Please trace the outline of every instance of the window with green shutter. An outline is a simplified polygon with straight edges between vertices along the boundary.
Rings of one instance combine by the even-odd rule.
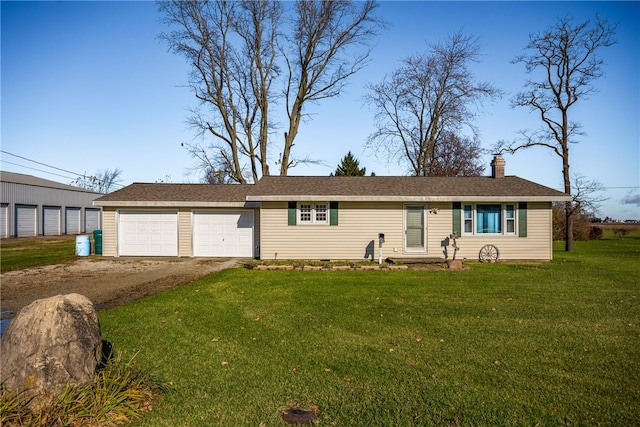
[[[459,234],[457,236],[472,235],[481,235],[488,234],[523,237],[527,237],[527,202],[521,202],[518,204],[513,203],[493,204],[470,203],[466,204],[455,202],[453,205],[453,231]]]
[[[303,225],[327,225],[338,226],[338,202],[308,202],[288,202],[288,226]]]

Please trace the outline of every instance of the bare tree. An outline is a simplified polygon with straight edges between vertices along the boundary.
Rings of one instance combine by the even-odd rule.
[[[289,53],[285,56],[288,72],[285,94],[288,128],[284,135],[284,145],[280,160],[280,175],[287,175],[288,169],[295,166],[297,162],[290,154],[304,114],[304,108],[307,104],[338,96],[350,77],[363,68],[366,64],[371,50],[370,45],[384,23],[373,15],[377,7],[376,2],[369,0],[360,3],[343,0],[330,1],[312,0],[296,1],[296,18],[293,34],[287,40],[292,47]],[[353,46],[361,46],[363,50],[351,53],[348,49]]]
[[[587,21],[575,25],[572,18],[564,17],[545,31],[531,34],[526,49],[528,53],[516,57],[512,63],[524,63],[526,72],[535,76],[525,82],[525,90],[516,95],[513,101],[514,106],[527,108],[538,113],[543,123],[539,129],[520,131],[521,137],[519,141],[498,143],[498,150],[514,153],[518,150],[535,146],[541,146],[550,149],[562,159],[564,187],[565,194],[572,195],[572,189],[570,171],[570,144],[578,142],[577,137],[584,134],[580,123],[570,118],[569,109],[580,100],[586,99],[597,90],[593,85],[594,81],[602,76],[603,59],[596,54],[600,49],[614,44],[613,36],[617,27],[597,17],[595,22]],[[576,210],[575,201],[568,201],[565,205],[565,251],[573,251],[573,220],[572,215]]]
[[[292,148],[308,104],[339,95],[348,79],[365,65],[376,33],[384,24],[373,16],[377,5],[371,0],[361,3],[346,1],[297,1],[292,8],[283,2],[262,0],[232,2],[222,1],[191,1],[174,0],[160,3],[160,9],[173,31],[161,35],[173,52],[185,56],[192,67],[190,83],[201,106],[193,111],[190,123],[204,135],[211,135],[215,141],[210,145],[186,144],[191,154],[202,163],[202,152],[206,153],[206,162],[223,166],[224,174],[239,183],[255,182],[263,175],[269,175],[269,157],[274,150],[271,139],[277,124],[272,107],[283,99],[288,120],[277,162],[282,176],[297,164],[311,160],[292,156]],[[208,173],[210,167],[205,164],[202,170]],[[285,89],[281,94],[276,86]],[[283,34],[290,27],[291,34]]]
[[[595,215],[598,211],[602,202],[607,200],[609,198],[597,193],[603,193],[605,190],[604,184],[594,179],[589,181],[583,174],[574,174],[572,178],[572,200],[571,205],[572,211],[570,214],[572,215],[576,212],[583,212]]]
[[[121,175],[123,171],[118,168],[113,169],[106,169],[97,171],[95,175],[84,175],[75,179],[71,184],[76,186],[103,194],[107,194],[115,189],[113,188],[119,185],[122,181]]]
[[[190,120],[193,127],[214,137],[213,145],[205,148],[197,144],[187,144],[187,148],[194,157],[202,161],[200,153],[212,151],[204,157],[224,166],[224,172],[238,183],[247,183],[244,173],[247,163],[251,173],[250,179],[257,180],[261,174],[269,175],[267,156],[267,143],[269,131],[268,106],[272,98],[271,85],[280,73],[276,63],[277,29],[282,20],[283,4],[278,2],[254,1],[229,2],[223,1],[176,1],[160,2],[160,9],[167,23],[174,26],[174,30],[161,36],[169,45],[172,51],[185,57],[192,67],[190,85],[200,103],[200,107],[194,110]],[[203,167],[207,175],[209,168]]]
[[[477,130],[473,122],[477,113],[472,108],[486,99],[494,99],[501,96],[501,91],[487,82],[476,82],[469,65],[479,59],[480,45],[478,38],[457,32],[450,36],[443,42],[431,45],[427,52],[411,56],[402,60],[402,65],[381,83],[368,86],[369,92],[364,101],[376,110],[376,132],[368,137],[367,148],[391,154],[390,158],[408,163],[412,174],[418,176],[430,176],[436,173],[435,165],[438,161],[436,154],[447,150],[438,146],[453,142],[458,143],[470,141],[456,135],[466,126],[477,136]],[[440,166],[439,172],[446,170]]]
[[[586,240],[593,237],[592,220],[598,212],[601,203],[609,198],[602,195],[605,190],[604,186],[596,180],[589,180],[584,176],[580,174],[574,174],[572,177],[572,207],[571,216],[573,219],[572,236],[574,240]],[[553,204],[552,208],[553,222],[553,236],[554,240],[561,240],[566,238],[565,203],[558,202]]]
[[[478,139],[471,139],[466,137],[462,137],[452,132],[444,131],[435,147],[431,167],[431,176],[479,176],[483,173],[485,166],[482,160],[482,155],[486,152],[481,147]]]

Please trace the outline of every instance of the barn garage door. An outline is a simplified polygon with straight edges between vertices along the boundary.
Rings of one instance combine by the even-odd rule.
[[[118,255],[123,256],[178,256],[178,212],[120,212],[118,223]]]
[[[85,208],[85,232],[90,233],[96,230],[100,229],[100,210],[98,209]]]
[[[0,207],[0,236],[1,238],[5,238],[9,236],[8,212],[8,204],[1,204]]]
[[[30,236],[37,236],[36,211],[36,206],[28,206],[20,205],[16,207],[16,233],[17,237]]]
[[[60,235],[60,207],[43,207],[43,235]]]
[[[80,208],[65,208],[65,226],[66,234],[81,234],[81,218],[80,216],[81,212]]]
[[[211,211],[194,213],[193,241],[194,247],[194,256],[217,257],[253,257],[253,232],[254,220],[253,211]]]

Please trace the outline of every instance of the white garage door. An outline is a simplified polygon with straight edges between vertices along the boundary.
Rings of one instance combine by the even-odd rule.
[[[237,211],[233,212],[225,211],[211,211],[194,213],[193,241],[194,247],[194,256],[215,257],[253,257],[253,232],[254,220],[253,211]]]
[[[100,229],[100,209],[85,208],[85,232],[90,233],[96,230]]]
[[[81,218],[80,216],[81,212],[80,208],[65,208],[65,215],[66,219],[65,222],[65,226],[66,234],[81,234]]]
[[[16,212],[17,228],[16,232],[17,237],[29,236],[36,236],[37,231],[36,218],[36,206],[24,206],[16,206]]]
[[[178,212],[120,212],[118,223],[118,255],[123,256],[178,256]]]
[[[0,237],[5,238],[9,236],[8,213],[8,204],[1,204],[0,207]]]
[[[56,207],[43,207],[43,216],[44,220],[43,233],[45,235],[60,235],[60,208]]]

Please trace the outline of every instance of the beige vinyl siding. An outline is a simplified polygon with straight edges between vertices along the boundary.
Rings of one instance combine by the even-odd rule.
[[[192,210],[185,208],[181,208],[178,212],[178,257],[191,257],[193,253],[192,246]]]
[[[357,260],[367,258],[378,259],[378,233],[385,233],[385,242],[383,246],[383,257],[402,258],[431,257],[444,258],[444,244],[453,242],[445,240],[453,232],[452,203],[426,203],[427,243],[427,253],[421,254],[404,253],[404,204],[393,202],[384,203],[372,202],[339,202],[339,221],[337,226],[321,225],[302,225],[288,226],[287,221],[287,202],[262,202],[260,221],[262,228],[260,259],[340,259]],[[552,259],[551,234],[551,216],[550,203],[528,203],[528,223],[526,239],[516,235],[504,236],[462,236],[457,242],[460,249],[456,257],[477,260],[480,248],[486,244],[493,244],[498,247],[501,259]],[[449,258],[453,255],[453,247],[447,246]]]
[[[116,209],[104,207],[103,210],[102,228],[103,248],[103,256],[115,257],[117,254],[116,239],[117,235],[116,216]]]
[[[260,217],[262,235],[260,259],[363,259],[367,256],[377,258],[378,233],[384,233],[387,237],[384,249],[394,247],[402,248],[402,212],[397,203],[385,203],[375,204],[340,202],[339,207],[339,226],[321,225],[301,225],[289,226],[287,219],[287,202],[262,202]]]
[[[260,217],[260,209],[258,208],[253,209],[254,217],[254,228],[253,232],[254,236],[254,251],[253,253],[254,257],[259,258],[260,254],[260,226],[261,222]]]
[[[404,254],[404,210],[404,204],[400,202],[340,202],[338,212],[338,225],[301,225],[289,226],[287,220],[287,202],[262,202],[261,217],[262,241],[260,259],[337,259],[360,260],[367,258],[377,260],[379,255],[378,246],[378,233],[384,233],[383,256],[396,258],[416,256],[415,254]],[[443,237],[436,237],[427,233],[427,253],[422,256],[441,256],[440,242]],[[434,215],[426,213],[427,225]],[[424,204],[429,208],[446,205]]]

